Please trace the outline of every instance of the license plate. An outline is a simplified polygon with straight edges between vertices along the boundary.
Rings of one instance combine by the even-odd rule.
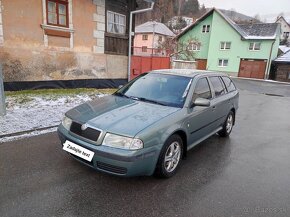
[[[76,144],[69,141],[66,141],[63,146],[63,150],[64,150],[83,159],[88,161],[91,162],[93,158],[94,154],[95,153],[91,151]]]

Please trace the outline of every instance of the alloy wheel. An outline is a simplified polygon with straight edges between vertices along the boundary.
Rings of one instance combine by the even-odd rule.
[[[170,173],[175,170],[180,160],[181,154],[181,145],[176,141],[169,145],[166,151],[165,157],[164,160],[165,170],[169,173]]]
[[[233,127],[233,116],[230,114],[227,119],[226,126],[226,130],[228,134],[230,133]]]

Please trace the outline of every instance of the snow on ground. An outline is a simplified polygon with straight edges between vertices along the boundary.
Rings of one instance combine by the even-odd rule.
[[[94,99],[105,95],[99,94],[101,95],[83,95],[51,97],[27,97],[22,101],[15,97],[6,97],[7,111],[7,115],[3,117],[0,117],[0,143],[1,143],[19,138],[23,138],[23,136],[31,136],[38,135],[42,133],[46,133],[49,131],[56,130],[55,126],[59,125],[63,117],[65,112],[74,107],[87,101],[93,100]],[[41,129],[46,128],[45,130],[40,131],[36,131],[37,129]],[[17,135],[15,136],[16,133],[25,134],[20,136]],[[10,134],[13,134],[7,137],[10,138],[5,137]],[[53,129],[46,129],[51,127]]]

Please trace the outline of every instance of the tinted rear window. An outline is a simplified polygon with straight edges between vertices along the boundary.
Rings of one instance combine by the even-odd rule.
[[[226,77],[222,77],[223,80],[226,87],[229,93],[230,92],[236,90],[236,88],[233,82],[230,78]]]

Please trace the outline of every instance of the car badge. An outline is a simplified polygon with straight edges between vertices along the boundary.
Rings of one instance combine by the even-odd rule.
[[[81,127],[81,131],[82,129],[83,131],[87,129],[88,127],[88,125],[87,124],[83,124]]]

